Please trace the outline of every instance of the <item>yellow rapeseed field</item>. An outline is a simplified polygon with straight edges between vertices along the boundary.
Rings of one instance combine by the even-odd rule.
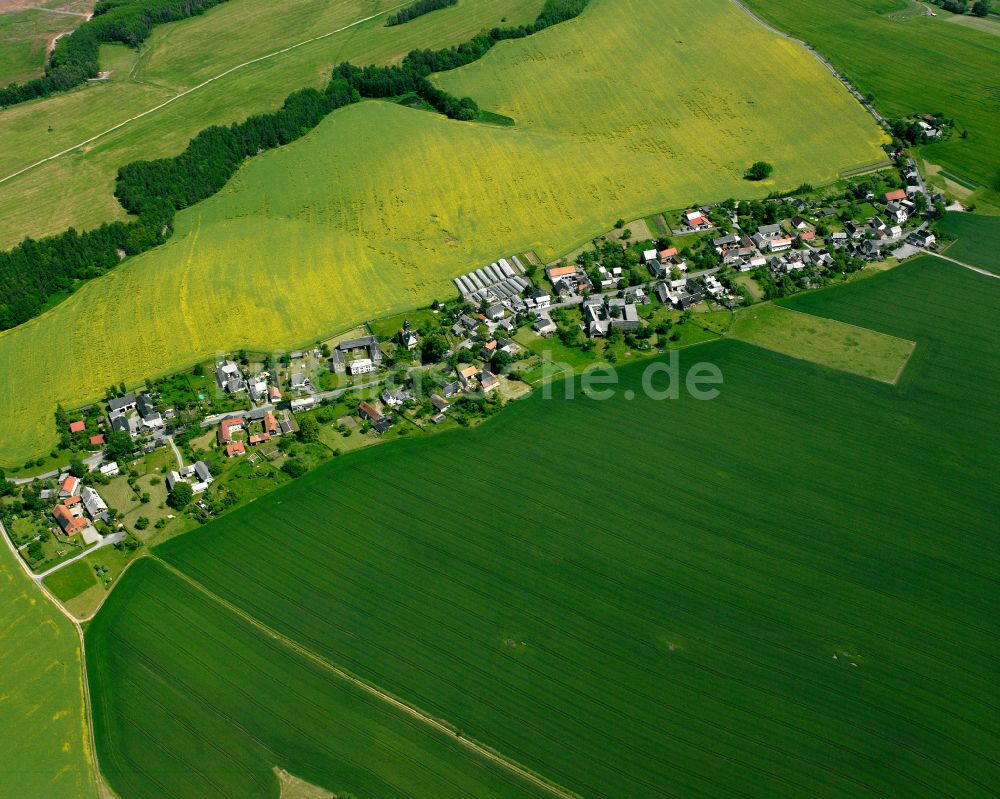
[[[6,423],[0,442],[0,462],[15,463],[48,448],[55,438],[51,412],[58,400],[69,406],[96,397],[111,383],[133,383],[227,349],[296,346],[369,318],[404,310],[453,293],[451,277],[504,254],[531,248],[552,257],[608,227],[611,221],[703,201],[831,180],[842,170],[880,159],[881,131],[831,75],[808,54],[753,22],[729,0],[595,0],[581,17],[527,40],[503,44],[480,62],[441,79],[442,85],[518,120],[514,128],[454,122],[430,113],[372,101],[336,112],[304,140],[251,161],[221,194],[180,214],[172,242],[89,284],[51,312],[0,337],[0,412]],[[775,165],[774,182],[750,185],[739,177],[746,165],[760,157]]]

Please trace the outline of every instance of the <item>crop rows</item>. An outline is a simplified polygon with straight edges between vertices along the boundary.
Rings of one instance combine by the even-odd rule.
[[[95,629],[89,632],[88,657],[96,694],[95,731],[106,755],[101,765],[114,787],[125,796],[195,797],[209,795],[219,797],[277,796],[277,781],[271,772],[274,765],[332,789],[382,797],[435,796],[469,799],[482,796],[535,797],[543,795],[386,704],[337,679],[266,636],[148,560],[133,567],[140,577],[114,595]]]
[[[1000,767],[996,757],[998,705],[988,692],[999,606],[994,588],[998,574],[990,483],[996,462],[982,447],[990,392],[997,389],[985,313],[964,314],[997,300],[987,279],[929,261],[800,301],[826,315],[920,342],[898,389],[729,342],[699,347],[696,357],[718,363],[725,376],[723,395],[713,402],[532,398],[476,431],[393,445],[345,458],[197,534],[176,539],[159,549],[165,558],[263,622],[585,796],[987,795]],[[955,304],[943,307],[926,286],[948,279]],[[959,393],[968,399],[945,431],[939,419]],[[621,389],[639,387],[637,368],[620,370]],[[977,361],[989,375],[961,371],[961,360]]]

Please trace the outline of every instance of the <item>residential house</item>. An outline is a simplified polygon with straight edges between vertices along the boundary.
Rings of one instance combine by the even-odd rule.
[[[219,388],[225,390],[230,393],[235,393],[243,389],[239,388],[242,384],[242,377],[238,365],[232,361],[226,360],[217,363],[216,370],[216,378]]]
[[[101,474],[107,477],[113,477],[120,474],[120,470],[117,462],[111,462],[100,465],[99,470]]]
[[[919,247],[928,247],[934,244],[936,240],[935,236],[931,231],[924,229],[926,230],[915,231],[909,235],[909,239],[912,244]]]
[[[333,373],[345,373],[346,365],[343,352],[339,349],[334,349],[331,354],[330,361],[330,368]]]
[[[368,421],[377,432],[382,433],[386,431],[392,426],[390,420],[376,409],[375,407],[367,402],[362,401],[359,405],[359,413],[362,418]]]
[[[782,237],[782,230],[779,224],[771,224],[769,225],[763,225],[758,228],[757,234],[764,239],[773,239]]]
[[[468,365],[458,369],[457,370],[458,377],[464,389],[468,390],[472,384],[476,376],[478,371],[474,365]]]
[[[768,243],[768,250],[771,252],[779,252],[790,249],[792,246],[792,239],[787,237],[771,238]]]
[[[440,395],[436,393],[430,394],[430,401],[432,405],[438,412],[443,413],[447,411],[450,407],[450,403]]]
[[[292,391],[300,392],[306,390],[307,385],[307,381],[304,374],[300,372],[296,372],[291,375],[290,382],[290,386]],[[375,371],[373,369],[369,371]]]
[[[90,527],[90,523],[84,518],[82,508],[79,497],[73,497],[73,502],[57,505],[52,512],[64,535],[71,536],[82,532],[85,528]]]
[[[688,227],[701,230],[709,229],[713,226],[706,213],[701,210],[688,209],[684,212],[683,217],[684,222]]]
[[[230,458],[241,456],[245,454],[245,447],[242,441],[235,441],[226,445],[225,450],[226,456]]]
[[[85,421],[81,419],[70,423],[69,428],[70,433],[74,434],[82,432],[86,429]]]
[[[481,387],[484,393],[488,393],[498,388],[500,384],[498,378],[489,371],[484,369],[480,372],[479,377]]]
[[[384,404],[391,408],[396,408],[400,407],[408,401],[413,399],[412,394],[407,390],[400,388],[386,388],[381,394],[381,398]]]
[[[712,245],[721,253],[725,247],[727,248],[739,242],[739,237],[731,233],[725,235],[712,240]]]
[[[99,519],[107,523],[109,511],[108,507],[105,502],[94,488],[88,487],[84,487],[81,492],[81,498],[83,506],[90,517],[95,521]]]
[[[906,197],[906,193],[905,189],[898,189],[885,193],[883,196],[883,201],[887,204],[894,201],[898,202]]]
[[[268,386],[265,378],[261,375],[257,375],[248,381],[248,389],[251,397],[254,402],[259,402],[267,397]]]
[[[244,420],[238,416],[232,418],[224,419],[220,424],[217,435],[219,444],[227,444],[231,442],[233,433],[244,429]]]
[[[568,277],[575,275],[578,267],[575,265],[566,265],[564,266],[550,266],[545,269],[546,275],[551,283],[555,286],[560,281]]]
[[[130,392],[121,397],[113,398],[107,402],[110,414],[119,413],[124,414],[136,409],[137,403],[137,398],[135,394]]]
[[[76,497],[80,492],[80,480],[76,477],[68,474],[63,480],[60,486],[59,497],[61,498]]]
[[[790,223],[793,229],[801,231],[809,229],[810,226],[807,220],[797,215],[791,218]]]
[[[292,413],[298,413],[310,410],[315,406],[316,402],[315,398],[311,396],[291,400],[289,406]]]
[[[499,304],[495,304],[486,308],[484,312],[485,317],[490,321],[493,322],[499,321],[505,315],[505,309],[503,305]]]
[[[370,358],[364,358],[353,361],[348,365],[348,372],[352,375],[366,374],[375,372],[377,367]]]
[[[279,402],[281,401],[282,395],[280,389],[276,386],[271,385],[269,389],[269,398],[272,403]]]
[[[658,253],[656,249],[649,249],[643,251],[642,258],[642,262],[645,264],[649,264],[651,262],[659,262],[659,257]]]
[[[886,213],[889,218],[897,223],[902,224],[906,222],[908,218],[908,212],[903,206],[896,202],[891,202],[886,205]]]
[[[538,289],[527,297],[533,301],[535,307],[540,308],[545,308],[550,306],[551,300],[551,295]]]
[[[264,432],[272,436],[278,435],[280,431],[276,418],[272,412],[268,411],[263,418],[262,424]]]
[[[419,341],[417,335],[410,329],[408,321],[405,321],[403,327],[399,332],[400,344],[408,351],[414,350],[418,345]]]
[[[101,447],[105,445],[105,436],[101,434],[90,436],[89,441],[90,446],[95,447]]]

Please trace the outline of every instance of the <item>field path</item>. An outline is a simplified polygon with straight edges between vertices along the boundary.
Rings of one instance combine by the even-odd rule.
[[[882,127],[888,130],[888,123],[865,98],[862,94],[853,87],[847,79],[842,76],[829,60],[822,55],[804,40],[795,37],[765,21],[740,0],[733,0],[734,4],[744,11],[748,16],[763,27],[781,37],[801,45],[810,53],[845,86],[848,90],[876,120]]]
[[[460,744],[467,749],[513,773],[519,777],[561,799],[580,799],[579,795],[549,781],[493,750],[461,735],[444,723],[346,671],[265,624],[216,594],[203,585],[154,554],[149,556],[175,576],[250,624],[255,628],[336,677],[343,680],[429,726]]]
[[[916,249],[925,254],[933,256],[952,263],[978,273],[996,279],[1000,279],[1000,275],[993,273],[989,271],[963,262],[945,255],[925,249],[917,247]]]
[[[234,66],[148,109],[130,117],[78,143],[37,161],[0,179],[1,184],[46,163],[57,159],[94,142],[140,119],[152,114],[177,101],[237,71],[257,63],[271,59],[304,46],[327,38],[350,29],[402,7],[404,2],[352,22],[337,29],[302,41],[244,62]]]

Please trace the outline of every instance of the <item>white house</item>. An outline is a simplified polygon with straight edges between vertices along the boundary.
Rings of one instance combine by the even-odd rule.
[[[366,358],[364,359],[359,359],[352,362],[348,365],[348,372],[352,375],[371,373],[376,371],[376,367],[371,359]]]
[[[81,491],[81,497],[84,507],[93,520],[100,519],[106,521],[108,516],[108,507],[97,491],[90,487],[83,487]]]

